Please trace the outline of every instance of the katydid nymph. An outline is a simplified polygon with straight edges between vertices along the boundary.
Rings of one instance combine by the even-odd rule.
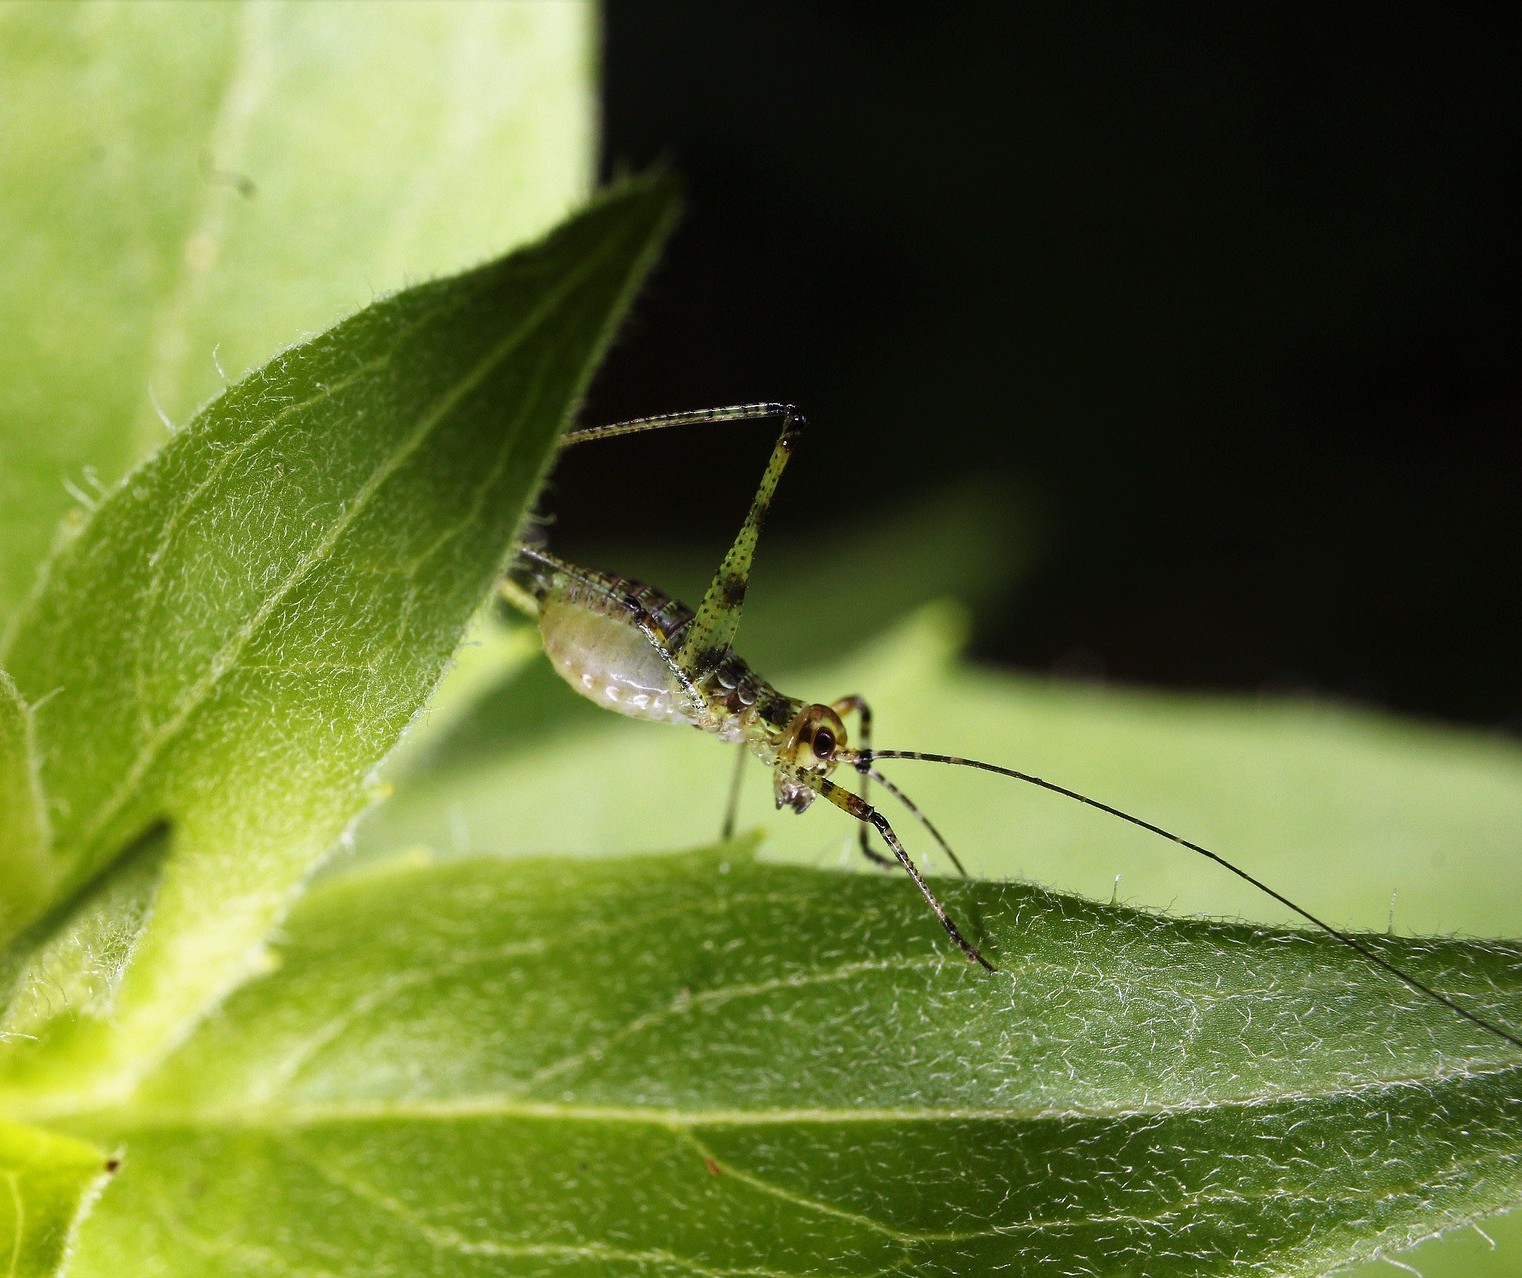
[[[871,747],[871,707],[855,693],[829,703],[811,703],[782,694],[752,669],[734,648],[756,544],[775,491],[806,423],[789,403],[756,403],[648,417],[567,432],[559,447],[674,427],[775,419],[783,424],[744,522],[696,611],[643,582],[574,565],[528,539],[517,546],[500,584],[501,596],[536,620],[552,667],[573,689],[602,707],[636,719],[689,725],[741,748],[771,770],[775,804],[801,814],[820,798],[859,821],[859,850],[874,863],[901,866],[965,958],[992,973],[998,969],[963,933],[919,870],[896,829],[869,797],[874,782],[892,796],[961,871],[962,865],[930,819],[880,770],[883,761],[917,761],[981,770],[1041,788],[1118,818],[1208,859],[1272,898],[1389,976],[1515,1047],[1522,1048],[1522,1037],[1487,1020],[1388,961],[1363,941],[1329,924],[1219,854],[1137,816],[1058,784],[1004,766],[959,756]],[[860,746],[850,746],[845,719],[855,717]],[[733,831],[736,790],[732,790],[724,831]],[[856,791],[834,778],[837,771],[860,778]],[[874,834],[891,855],[873,845]]]

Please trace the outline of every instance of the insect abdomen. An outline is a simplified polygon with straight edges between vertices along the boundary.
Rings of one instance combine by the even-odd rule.
[[[542,602],[539,621],[545,652],[556,671],[573,689],[602,707],[633,718],[653,721],[692,724],[697,721],[691,700],[668,663],[639,625],[634,615],[620,605],[573,587],[553,592]]]

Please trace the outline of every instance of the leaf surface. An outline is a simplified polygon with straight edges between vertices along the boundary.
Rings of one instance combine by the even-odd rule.
[[[668,188],[645,182],[604,199],[540,245],[467,274],[398,293],[279,358],[217,399],[106,501],[53,561],[47,587],[24,622],[8,659],[20,694],[35,706],[37,752],[55,838],[53,897],[61,910],[102,889],[99,872],[126,849],[167,826],[170,849],[158,864],[142,932],[97,1017],[68,1006],[26,1046],[13,1043],[0,1069],[13,1085],[67,1096],[87,1087],[124,1088],[206,1006],[252,970],[256,947],[305,875],[368,801],[371,772],[427,698],[492,581],[541,476],[550,447],[663,235],[673,209]]]
[[[39,1278],[60,1273],[75,1229],[87,1206],[109,1176],[110,1161],[104,1152],[82,1141],[0,1119],[0,1261],[8,1278]]]
[[[232,380],[387,289],[470,265],[543,232],[584,197],[594,164],[596,13],[590,5],[276,5],[49,2],[0,5],[0,237],[8,248],[0,290],[0,545],[0,634],[4,633],[76,491],[88,503],[166,436],[153,402],[177,425],[224,385],[217,364]]]
[[[1170,920],[1019,887],[941,883],[950,907],[988,945],[1002,971],[986,977],[956,957],[904,880],[759,864],[735,845],[712,853],[603,862],[466,861],[349,875],[312,892],[291,916],[277,971],[245,988],[151,1079],[132,1105],[71,1120],[82,1134],[125,1142],[131,1161],[83,1234],[77,1276],[109,1275],[114,1257],[132,1253],[154,1274],[226,1273],[675,1274],[1029,1273],[1182,1275],[1320,1273],[1513,1201],[1522,1183],[1522,1061],[1466,1022],[1383,981],[1333,942],[1250,927]],[[1497,1018],[1522,1017],[1522,953],[1481,943],[1375,940],[1382,950]]]
[[[30,708],[25,704],[9,675],[0,669],[0,936],[6,935],[17,921],[34,912],[47,890],[49,830],[38,778]]]
[[[1522,750],[1504,738],[1391,718],[1357,708],[1305,701],[1167,695],[979,671],[955,663],[961,627],[939,609],[924,614],[860,653],[778,677],[785,691],[825,699],[860,690],[873,701],[879,744],[948,750],[1025,768],[1126,807],[1223,852],[1324,917],[1354,927],[1522,936],[1522,895],[1504,888],[1513,880],[1522,824]],[[484,848],[515,855],[649,849],[697,840],[717,831],[733,759],[711,739],[619,720],[585,704],[561,684],[541,659],[485,694],[432,750],[411,755],[396,773],[397,795],[362,824],[356,849],[362,858],[415,847],[444,856]],[[934,819],[975,873],[1031,878],[1107,900],[1114,895],[1175,913],[1220,913],[1277,925],[1294,920],[1273,903],[1179,849],[1058,798],[964,771],[903,763],[892,775]],[[750,767],[741,824],[765,830],[767,857],[808,865],[860,865],[851,822],[830,808],[796,817],[771,811],[770,788],[762,769]],[[1420,1248],[1408,1258],[1428,1278],[1510,1278],[1522,1262],[1522,1212],[1473,1231],[1457,1231]],[[796,573],[769,556],[748,610],[772,609],[795,663],[823,654],[797,622]],[[930,840],[899,813],[900,829],[920,862],[947,869]],[[858,588],[871,595],[870,574],[894,569],[869,556],[847,562]],[[1376,1261],[1369,1278],[1391,1273]]]

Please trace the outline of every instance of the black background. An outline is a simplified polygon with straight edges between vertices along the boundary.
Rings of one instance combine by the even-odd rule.
[[[1029,566],[977,620],[975,654],[1005,664],[1188,688],[1312,691],[1515,731],[1522,728],[1519,373],[1519,45],[1511,33],[1453,7],[1367,9],[1365,18],[1242,6],[1136,11],[1063,5],[1028,13],[939,6],[671,5],[615,0],[605,31],[605,176],[664,162],[683,178],[689,206],[668,257],[594,388],[586,421],[754,399],[794,399],[812,420],[772,524],[829,556],[835,529],[893,522],[908,498],[976,482],[1022,512]],[[577,519],[610,538],[647,532],[700,538],[716,561],[752,490],[771,439],[760,427],[754,445],[727,436],[719,454],[661,442],[576,471]]]

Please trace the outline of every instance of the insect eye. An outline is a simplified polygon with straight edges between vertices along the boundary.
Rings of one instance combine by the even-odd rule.
[[[836,741],[832,732],[827,728],[820,728],[815,735],[812,744],[813,752],[820,758],[828,758],[833,752],[836,746]]]

